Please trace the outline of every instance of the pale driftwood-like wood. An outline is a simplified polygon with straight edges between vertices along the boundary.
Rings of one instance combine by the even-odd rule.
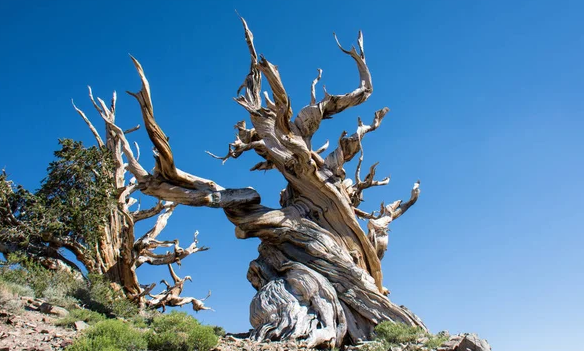
[[[157,237],[161,234],[178,203],[160,200],[153,208],[130,210],[138,201],[131,196],[152,178],[138,162],[139,156],[135,157],[125,135],[138,130],[139,126],[123,131],[115,124],[115,108],[117,96],[114,91],[111,103],[108,107],[99,97],[96,102],[89,87],[89,95],[95,109],[106,123],[106,137],[105,142],[82,110],[72,105],[88,126],[100,147],[106,147],[113,157],[115,167],[112,176],[116,188],[118,207],[117,211],[112,211],[95,248],[96,256],[94,262],[88,248],[76,242],[71,243],[63,242],[53,243],[59,247],[64,247],[72,251],[90,272],[105,275],[116,288],[124,292],[128,298],[144,306],[164,309],[168,306],[182,306],[190,303],[195,311],[208,309],[201,300],[190,297],[180,297],[186,280],[192,281],[189,275],[182,279],[175,274],[171,264],[180,264],[181,260],[194,253],[207,250],[207,247],[199,247],[196,232],[192,243],[186,248],[179,247],[179,240],[158,240]],[[166,283],[167,288],[156,294],[151,293],[157,284],[140,285],[135,270],[144,264],[157,265],[168,265],[174,283],[172,287]],[[140,237],[136,236],[134,229],[136,223],[157,216],[154,226]],[[203,198],[199,201],[205,204],[213,204],[213,200]],[[164,253],[156,250],[161,248],[174,248]],[[126,174],[129,168],[133,177],[128,181]],[[58,239],[47,238],[47,243]],[[127,164],[123,159],[125,154]]]
[[[152,298],[148,302],[150,306],[159,307],[165,311],[167,306],[180,307],[187,304],[192,304],[194,311],[207,310],[211,308],[204,306],[204,302],[210,295],[210,291],[206,298],[200,299],[196,299],[192,297],[180,297],[184,287],[184,284],[187,280],[192,281],[191,276],[186,276],[183,278],[179,278],[174,271],[171,264],[168,264],[169,271],[175,285],[171,285],[164,280],[160,281],[166,286],[166,289],[160,293],[153,295],[149,293],[152,289],[152,285],[147,288],[147,290],[142,293]]]
[[[109,110],[101,100],[95,106],[106,123],[106,129],[127,162],[123,170],[129,170],[136,180],[128,186],[127,195],[138,189],[143,193],[159,198],[161,202],[151,209],[129,212],[125,203],[119,202],[128,222],[158,215],[158,221],[153,229],[135,242],[128,253],[135,256],[135,266],[145,263],[164,264],[205,248],[197,248],[196,241],[187,249],[180,248],[177,241],[157,241],[156,237],[177,204],[223,208],[228,219],[235,225],[235,236],[241,239],[256,237],[260,239],[259,257],[250,263],[248,278],[257,292],[251,303],[250,320],[254,328],[252,337],[259,340],[298,339],[310,346],[332,347],[369,338],[375,325],[384,320],[425,328],[421,320],[404,307],[392,303],[387,296],[389,292],[382,284],[381,260],[388,246],[388,225],[405,212],[418,200],[419,182],[414,185],[409,202],[398,200],[387,206],[382,204],[379,212],[368,213],[358,208],[367,188],[389,184],[389,178],[375,180],[376,163],[369,168],[369,172],[362,180],[360,172],[364,159],[362,139],[368,133],[376,130],[389,110],[384,108],[375,112],[372,124],[366,125],[358,118],[356,132],[350,135],[342,134],[335,149],[323,158],[329,143],[313,151],[312,138],[323,120],[366,101],[373,91],[371,76],[366,61],[361,32],[357,38],[358,49],[345,50],[337,40],[338,47],[355,61],[359,75],[359,83],[356,89],[346,94],[332,95],[325,91],[323,100],[316,100],[316,86],[322,77],[322,69],[312,83],[310,104],[300,110],[294,119],[291,104],[277,67],[256,53],[252,33],[242,17],[245,36],[250,55],[250,70],[235,99],[249,114],[251,129],[244,120],[236,124],[237,136],[225,156],[210,155],[224,162],[251,150],[264,159],[251,170],[277,169],[289,183],[281,193],[280,209],[262,206],[259,194],[252,188],[226,189],[211,180],[198,177],[178,169],[167,137],[156,122],[149,84],[141,64],[132,57],[142,83],[141,91],[132,94],[140,105],[145,128],[155,148],[156,165],[153,172],[146,171],[135,156],[124,132],[115,123],[113,107]],[[151,294],[153,286],[139,286],[136,297],[151,296],[150,303],[161,307],[192,302],[195,309],[201,307],[198,302],[178,297],[187,278],[179,279],[169,265],[174,284],[159,294]],[[354,179],[349,178],[344,167],[358,153],[359,160]],[[163,255],[152,254],[151,247],[174,247],[174,251]],[[272,96],[262,92],[262,78],[268,82]],[[358,218],[368,219],[367,234],[360,226]]]

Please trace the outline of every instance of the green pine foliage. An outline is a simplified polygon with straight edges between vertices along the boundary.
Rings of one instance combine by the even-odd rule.
[[[96,235],[101,235],[100,228],[108,218],[107,214],[115,208],[115,189],[113,181],[113,159],[107,150],[93,146],[86,149],[81,142],[68,139],[62,139],[58,141],[62,148],[55,152],[56,161],[51,162],[47,170],[48,175],[42,182],[41,188],[36,194],[42,201],[50,216],[57,220],[47,228],[47,235],[52,235],[69,238],[77,242],[86,243],[91,247],[97,239]]]
[[[72,295],[79,289],[83,287],[84,281],[77,279],[70,273],[66,271],[46,269],[39,264],[30,259],[19,254],[9,254],[7,260],[0,263],[0,274],[2,280],[29,287],[32,291],[31,297],[48,298],[58,298]]]
[[[93,247],[110,212],[116,208],[115,189],[113,178],[113,160],[111,155],[105,148],[91,147],[84,147],[81,142],[62,138],[59,142],[61,147],[55,154],[55,161],[51,162],[47,170],[47,177],[42,181],[40,190],[33,193],[9,181],[6,174],[0,174],[0,240],[16,252],[33,257],[45,257],[50,250],[48,243],[59,246],[56,242],[65,242],[71,245],[80,245],[92,253]],[[16,224],[12,217],[16,219]]]

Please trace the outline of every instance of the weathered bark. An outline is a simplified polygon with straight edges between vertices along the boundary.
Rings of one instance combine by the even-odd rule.
[[[395,305],[387,298],[388,290],[382,286],[381,259],[387,247],[388,225],[416,202],[419,194],[419,181],[415,184],[409,201],[403,203],[399,200],[370,214],[358,209],[365,189],[387,184],[390,179],[374,180],[375,164],[363,181],[360,176],[363,153],[361,141],[365,134],[378,128],[389,109],[384,108],[376,112],[372,124],[366,125],[358,120],[357,132],[349,136],[344,132],[339,139],[337,148],[324,158],[319,155],[327,149],[328,143],[314,152],[311,138],[319,128],[321,121],[367,100],[373,89],[371,75],[366,63],[361,32],[358,38],[358,50],[339,48],[356,62],[359,74],[359,86],[353,91],[343,95],[332,95],[326,92],[323,100],[316,102],[315,86],[321,77],[322,69],[312,84],[310,105],[302,108],[294,120],[290,102],[276,66],[256,54],[252,33],[242,19],[251,59],[250,71],[239,90],[244,92],[234,100],[248,111],[253,127],[248,129],[244,120],[237,124],[238,134],[225,157],[213,156],[225,161],[252,150],[264,159],[251,170],[277,169],[289,183],[281,193],[280,209],[272,209],[261,205],[259,196],[253,188],[226,189],[211,181],[178,170],[167,138],[155,120],[149,85],[142,68],[136,59],[132,58],[142,81],[142,89],[137,93],[130,93],[138,100],[147,132],[155,148],[156,166],[152,175],[141,166],[124,134],[111,117],[102,114],[110,132],[115,135],[127,160],[127,169],[134,175],[140,192],[177,204],[223,208],[228,218],[235,226],[235,233],[238,238],[260,237],[259,257],[250,264],[248,278],[257,291],[250,308],[250,320],[254,328],[252,336],[257,339],[302,339],[310,346],[336,346],[369,338],[375,325],[386,320],[426,328],[420,319],[403,307]],[[354,181],[347,177],[344,164],[360,153]],[[271,100],[266,92],[262,101],[261,87],[262,75],[266,78],[273,94]],[[359,226],[358,217],[368,219],[368,234]]]
[[[117,208],[111,211],[94,248],[79,247],[80,252],[76,256],[82,262],[89,272],[106,276],[115,288],[122,291],[130,299],[144,306],[163,309],[167,306],[181,306],[191,303],[194,310],[208,309],[201,300],[190,297],[180,297],[185,280],[192,280],[188,276],[183,279],[178,278],[171,265],[175,263],[180,265],[182,259],[195,252],[207,250],[207,247],[198,247],[197,232],[191,245],[186,248],[180,247],[178,239],[170,241],[161,241],[156,239],[165,227],[176,206],[173,202],[159,201],[153,208],[131,211],[130,208],[138,202],[132,195],[140,187],[134,178],[127,180],[127,165],[123,159],[123,147],[129,147],[124,136],[138,129],[139,125],[124,132],[115,125],[115,115],[116,95],[115,91],[109,108],[100,98],[95,101],[90,87],[89,95],[94,107],[103,119],[107,121],[105,142],[83,111],[72,105],[89,127],[99,146],[105,146],[114,158],[114,170],[109,176],[114,182],[117,195]],[[172,288],[166,283],[167,289],[153,295],[152,291],[157,284],[140,285],[135,270],[144,263],[152,265],[168,265],[175,284]],[[140,237],[136,237],[134,230],[135,222],[158,216],[154,226]],[[167,248],[172,246],[173,250],[162,254],[155,251],[159,248]]]

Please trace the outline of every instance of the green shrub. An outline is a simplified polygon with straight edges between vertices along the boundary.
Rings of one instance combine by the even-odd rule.
[[[1,308],[6,310],[11,313],[18,314],[24,311],[21,301],[18,297],[19,295],[15,292],[20,292],[23,288],[25,291],[25,287],[20,286],[13,283],[9,283],[5,282],[0,279],[0,304]]]
[[[87,329],[87,331],[70,346],[67,349],[67,351],[137,351],[147,350],[147,342],[144,333],[140,332],[129,325],[119,320],[111,319],[102,321]]]
[[[156,351],[207,351],[212,349],[218,342],[218,337],[215,335],[213,326],[203,326],[194,318],[183,312],[172,311],[170,314],[166,314],[155,317],[150,325],[151,331],[147,336],[149,349]]]
[[[83,309],[74,309],[76,310],[71,310],[69,315],[56,321],[55,324],[60,326],[73,327],[76,321],[81,321],[88,323],[86,324],[92,325],[104,320],[105,320],[105,316],[97,312],[89,310]]]
[[[19,296],[34,297],[34,291],[30,287],[9,281],[5,280],[5,278],[2,274],[0,277],[0,290],[6,293],[11,294],[15,296]]]
[[[215,335],[219,337],[223,337],[227,334],[226,333],[223,327],[219,326],[213,326],[213,330]]]
[[[425,336],[425,333],[420,328],[408,326],[402,323],[394,323],[386,321],[381,323],[375,327],[375,331],[376,339],[384,341],[389,344],[397,344],[401,343],[414,342],[419,338]]]
[[[367,344],[359,349],[359,350],[364,351],[385,351],[389,350],[389,346],[382,342],[378,341],[374,341],[372,342]]]
[[[139,308],[125,297],[122,292],[116,291],[112,288],[110,283],[104,276],[91,274],[88,277],[89,283],[87,287],[77,290],[75,297],[79,299],[87,308],[103,314],[125,318],[132,318],[139,314]]]
[[[436,349],[449,339],[449,337],[444,335],[428,335],[429,339],[425,344],[425,346],[429,349]]]
[[[83,286],[84,282],[69,272],[60,270],[50,270],[31,260],[23,256],[11,254],[3,264],[0,272],[3,280],[30,287],[32,289],[34,297],[45,297],[45,295],[57,295],[63,297],[71,294],[78,289]]]
[[[68,292],[64,289],[60,287],[49,286],[44,290],[43,294],[43,298],[49,303],[66,308],[67,310],[71,310],[79,308],[79,301],[75,298],[69,295],[73,292]]]
[[[131,317],[124,319],[133,324],[134,327],[143,329],[148,328],[153,319],[157,316],[159,316],[162,314],[158,310],[146,309],[141,309],[137,314]]]
[[[125,297],[122,292],[115,291],[111,286],[110,282],[101,275],[90,274],[87,281],[79,279],[69,272],[49,270],[34,262],[21,256],[9,255],[8,261],[0,267],[0,276],[3,281],[29,287],[32,290],[19,292],[20,297],[25,293],[29,296],[44,298],[47,302],[70,309],[74,309],[81,303],[90,309],[106,315],[127,318],[135,317],[139,313],[139,308]]]
[[[429,349],[436,349],[449,339],[449,337],[445,335],[433,335],[425,332],[421,329],[417,327],[411,327],[401,323],[393,323],[385,321],[375,327],[375,340],[382,344],[379,348],[371,343],[371,349],[365,349],[368,351],[386,350],[397,344],[415,342],[422,337],[426,337],[429,339],[424,344],[425,347]]]

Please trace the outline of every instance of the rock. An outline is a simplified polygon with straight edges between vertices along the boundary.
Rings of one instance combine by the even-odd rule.
[[[80,331],[85,329],[89,327],[89,325],[83,321],[78,321],[74,323],[74,326],[75,330]]]
[[[61,347],[64,348],[65,348],[73,344],[73,340],[71,339],[64,339],[60,344]]]
[[[462,351],[462,350],[466,351],[470,350],[471,351],[491,351],[491,348],[487,341],[479,338],[476,334],[467,334],[463,339],[458,346],[458,349]]]
[[[61,317],[65,317],[69,315],[69,312],[65,309],[61,307],[52,305],[48,303],[44,302],[46,303],[42,303],[39,307],[39,311],[43,313],[54,315]]]
[[[457,348],[463,339],[463,337],[459,335],[455,335],[450,337],[450,339],[443,343],[438,349],[438,351],[448,351],[457,349]]]
[[[424,336],[424,337],[419,338],[415,341],[418,342],[416,343],[423,344],[429,341],[429,338]]]
[[[448,337],[448,338],[450,337],[450,333],[446,330],[444,330],[439,332],[438,331],[437,336],[442,337]]]
[[[456,335],[450,336],[450,339],[443,343],[437,350],[440,351],[491,351],[491,348],[487,341],[479,338],[476,334],[464,334],[460,335]]]

